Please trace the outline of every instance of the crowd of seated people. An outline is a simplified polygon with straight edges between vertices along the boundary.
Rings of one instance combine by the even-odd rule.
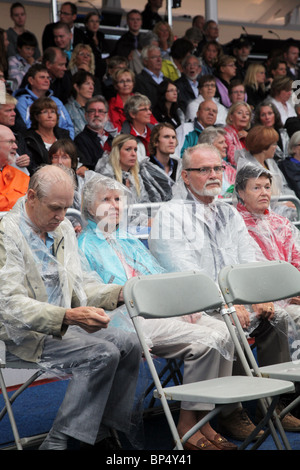
[[[82,193],[93,176],[101,185],[101,176],[125,187],[130,204],[164,203],[178,197],[180,186],[183,182],[182,171],[186,174],[196,168],[182,170],[182,160],[189,148],[204,144],[214,148],[221,159],[221,166],[215,166],[222,175],[221,189],[216,199],[231,198],[235,192],[236,176],[251,165],[255,167],[259,178],[268,179],[268,207],[272,196],[290,195],[300,199],[300,123],[293,83],[300,78],[298,63],[300,48],[296,40],[286,40],[283,50],[273,51],[266,61],[251,58],[251,41],[243,36],[228,45],[220,45],[218,23],[198,15],[184,34],[179,38],[159,12],[162,0],[148,0],[144,10],[129,10],[126,16],[127,29],[112,49],[99,28],[101,19],[95,10],[85,16],[83,28],[76,26],[77,8],[73,2],[66,2],[61,5],[58,22],[45,25],[40,44],[34,33],[26,29],[26,13],[24,5],[18,2],[11,4],[10,15],[14,25],[6,30],[0,28],[0,81],[5,83],[4,101],[0,103],[0,152],[1,159],[0,211],[10,211],[18,199],[25,195],[30,180],[42,165],[59,165],[71,169],[75,190],[72,207],[80,211]],[[289,220],[293,222],[297,217],[295,206],[290,202],[278,203],[272,205],[275,221]],[[245,219],[246,209],[253,216],[242,194],[246,197],[246,185],[239,184],[239,211]],[[77,237],[83,231],[80,223],[70,218]],[[152,220],[150,216],[146,228],[151,231]],[[293,428],[300,432],[300,425],[297,421]],[[9,143],[10,149],[4,149],[4,143]],[[289,309],[294,314],[296,307]]]

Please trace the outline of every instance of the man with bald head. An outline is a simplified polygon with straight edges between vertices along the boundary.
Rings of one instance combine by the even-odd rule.
[[[110,314],[105,311],[114,310],[122,299],[122,286],[105,285],[96,274],[87,272],[78,251],[76,236],[72,226],[65,216],[67,209],[73,203],[74,191],[73,177],[66,169],[50,165],[37,170],[31,178],[27,193],[0,222],[0,337],[7,345],[7,363],[16,356],[20,359],[36,363],[44,370],[53,371],[56,375],[67,374],[71,376],[68,388],[51,430],[40,448],[44,450],[68,450],[71,441],[78,446],[82,443],[93,445],[109,437],[109,428],[125,432],[129,429],[132,407],[140,361],[140,349],[135,335],[109,326]]]
[[[0,168],[1,172],[0,177],[0,211],[7,211],[11,209],[19,198],[25,194],[27,190],[29,181],[29,176],[19,169],[14,166],[18,147],[15,136],[9,127],[0,124]]]

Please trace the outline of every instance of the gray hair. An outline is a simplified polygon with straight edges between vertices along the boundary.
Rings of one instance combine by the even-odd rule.
[[[300,131],[296,131],[291,137],[289,141],[288,150],[289,154],[292,155],[293,155],[293,151],[294,147],[296,147],[300,142]]]
[[[225,136],[226,135],[226,131],[222,128],[216,128],[212,126],[205,128],[200,134],[198,139],[198,143],[204,144],[204,143],[208,144],[213,145],[214,141],[221,135],[221,136]]]
[[[74,192],[75,186],[74,174],[73,170],[68,168],[63,165],[44,165],[36,170],[34,174],[31,176],[28,187],[28,191],[30,189],[34,190],[38,198],[41,199],[47,196],[50,188],[57,183],[64,185],[69,184]]]
[[[141,105],[150,106],[151,106],[151,102],[148,97],[139,93],[135,93],[135,94],[129,97],[124,106],[124,112],[127,120],[131,122],[132,120],[131,114],[137,114],[138,111]]]
[[[149,51],[156,50],[160,52],[160,48],[156,45],[151,44],[145,47],[141,50],[141,59],[143,64],[145,60],[146,62],[148,58],[148,55]]]
[[[235,184],[235,192],[239,201],[243,202],[241,196],[240,198],[239,191],[245,190],[248,182],[250,179],[254,178],[256,179],[261,177],[265,177],[269,179],[272,184],[272,174],[267,170],[255,164],[249,163],[240,168],[236,175]]]
[[[119,191],[120,195],[124,195],[124,186],[114,179],[96,173],[86,180],[82,193],[81,208],[81,213],[85,220],[90,219],[94,220],[94,216],[92,215],[91,210],[96,200],[100,194],[104,193],[109,190],[114,190]]]
[[[222,158],[220,153],[217,148],[212,145],[205,143],[201,144],[198,144],[192,147],[189,147],[184,151],[182,159],[182,169],[184,170],[190,166],[190,161],[192,156],[195,152],[199,152],[200,153],[201,151],[213,153],[214,154],[220,158],[220,161],[222,161]]]
[[[87,111],[90,105],[91,105],[94,103],[100,102],[104,104],[105,106],[106,111],[108,111],[108,103],[104,96],[100,95],[95,95],[86,102],[85,107],[85,111]]]

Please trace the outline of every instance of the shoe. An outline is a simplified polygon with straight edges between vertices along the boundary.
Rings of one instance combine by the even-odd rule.
[[[284,430],[288,432],[300,432],[300,420],[292,415],[291,413],[287,413],[281,420],[282,425]],[[276,407],[276,411],[279,416],[281,412],[284,408],[284,405],[280,404]]]
[[[84,444],[86,443],[81,443],[80,450],[89,450],[87,451],[103,450],[109,452],[118,451],[122,450],[122,447],[120,443],[115,437],[111,436],[109,436],[98,442],[97,441],[94,445]]]
[[[221,433],[234,439],[239,441],[243,441],[255,430],[255,426],[250,419],[244,409],[236,409],[235,411],[226,417],[219,417],[219,428]],[[263,431],[260,431],[253,439],[255,440],[263,435]]]
[[[215,434],[213,441],[212,439],[208,439],[209,441],[221,450],[237,450],[238,446],[237,445],[230,442],[222,436],[219,434]]]
[[[291,413],[287,413],[281,420],[281,425],[282,423],[283,429],[287,432],[300,432],[300,420],[292,415]],[[257,408],[255,416],[255,420],[256,419],[258,423],[262,418],[262,414],[260,408]],[[285,406],[284,407],[283,403],[279,403],[276,407],[275,409],[277,414],[280,415]]]
[[[66,435],[58,431],[54,431],[52,428],[50,431],[43,442],[39,448],[39,450],[68,450],[68,443],[69,437]]]
[[[197,444],[193,444],[188,441],[184,444],[183,443],[183,448],[186,450],[221,450],[204,437],[197,441]]]

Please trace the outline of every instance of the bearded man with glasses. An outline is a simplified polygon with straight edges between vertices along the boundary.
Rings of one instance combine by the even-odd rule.
[[[222,187],[222,157],[216,148],[208,144],[199,144],[186,150],[182,160],[182,179],[173,188],[173,199],[163,204],[153,220],[149,240],[149,248],[160,264],[169,272],[184,271],[202,271],[217,283],[220,270],[227,265],[260,261],[264,258],[259,247],[254,245],[242,218],[235,208],[218,198]],[[288,361],[288,343],[286,313],[280,306],[270,303],[236,306],[237,313],[242,326],[255,340],[258,353],[258,361],[260,366]],[[240,404],[232,407],[219,421],[220,433],[242,441],[253,429],[253,424]],[[238,359],[233,362],[233,374],[240,375],[244,373]],[[270,322],[270,305],[276,322]],[[210,312],[215,318],[216,312]]]

